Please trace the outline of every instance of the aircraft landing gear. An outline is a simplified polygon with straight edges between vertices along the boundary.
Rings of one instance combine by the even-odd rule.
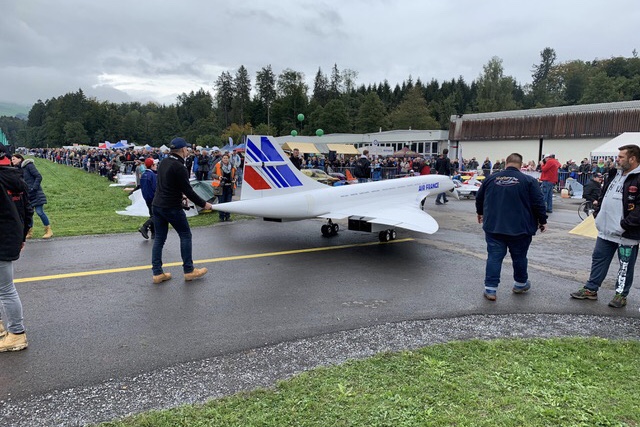
[[[339,230],[339,225],[334,223],[333,224],[331,220],[328,220],[328,223],[322,226],[321,229],[322,235],[325,237],[331,237],[337,235]]]
[[[395,240],[397,236],[396,231],[392,229],[386,229],[388,230],[384,230],[379,233],[379,238],[380,242],[387,242],[393,240]]]

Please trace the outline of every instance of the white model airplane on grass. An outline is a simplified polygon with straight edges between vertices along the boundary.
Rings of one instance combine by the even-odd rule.
[[[455,198],[459,198],[450,177],[439,175],[427,175],[333,187],[318,182],[300,172],[291,162],[278,143],[267,136],[249,136],[246,143],[245,160],[241,200],[213,206],[215,210],[261,217],[268,221],[282,222],[314,218],[328,219],[321,229],[323,236],[332,236],[338,234],[339,226],[331,220],[348,220],[348,230],[378,232],[380,241],[394,240],[396,236],[395,227],[431,234],[438,230],[438,223],[422,209],[425,197],[451,190]]]

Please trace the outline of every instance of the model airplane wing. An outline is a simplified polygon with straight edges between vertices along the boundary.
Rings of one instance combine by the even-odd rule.
[[[329,219],[343,219],[353,217],[358,217],[370,223],[391,226],[428,234],[433,234],[438,230],[439,226],[435,219],[427,213],[420,209],[418,205],[404,205],[400,204],[389,207],[378,206],[369,204],[344,210],[335,210],[318,217]]]

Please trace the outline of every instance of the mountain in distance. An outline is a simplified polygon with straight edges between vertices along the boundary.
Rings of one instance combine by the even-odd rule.
[[[26,120],[31,107],[29,106],[22,105],[10,103],[0,102],[0,117],[5,116],[11,117],[15,117]]]

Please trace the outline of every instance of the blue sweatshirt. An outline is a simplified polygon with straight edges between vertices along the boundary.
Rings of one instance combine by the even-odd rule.
[[[539,225],[547,224],[546,208],[538,181],[532,177],[523,173],[515,167],[508,167],[503,171],[496,173],[485,179],[476,195],[476,213],[483,216],[483,230],[488,233],[502,234],[514,236],[525,235],[535,235]]]

